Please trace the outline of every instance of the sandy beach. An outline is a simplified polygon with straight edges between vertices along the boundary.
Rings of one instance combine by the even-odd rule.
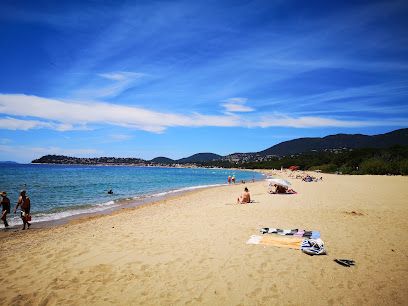
[[[266,182],[246,183],[255,202],[247,205],[236,205],[236,197],[242,193],[244,185],[240,184],[197,190],[138,208],[124,209],[109,215],[86,218],[51,228],[40,228],[34,224],[29,231],[0,232],[1,265],[0,305],[7,305],[264,305],[385,305],[406,304],[408,299],[408,205],[408,177],[386,176],[349,176],[323,175],[323,182],[309,183],[289,178],[298,195],[268,195]],[[329,254],[324,256],[309,256],[297,250],[266,246],[245,244],[250,236],[258,234],[261,227],[273,227],[285,229],[300,228],[319,231]],[[334,262],[334,258],[347,258],[355,260],[355,267],[343,267]]]

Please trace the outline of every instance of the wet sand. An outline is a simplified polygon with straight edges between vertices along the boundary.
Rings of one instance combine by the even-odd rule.
[[[0,234],[1,268],[0,304],[25,305],[102,305],[106,304],[181,305],[187,304],[226,305],[314,304],[321,305],[382,305],[405,304],[408,297],[408,239],[408,177],[322,175],[323,182],[309,183],[289,178],[298,195],[268,195],[265,181],[246,184],[255,202],[247,205],[236,205],[236,199],[245,185],[224,186],[193,191],[140,207],[123,209],[108,215],[88,217],[57,226],[40,229],[35,223],[30,231],[13,231]],[[324,256],[309,256],[297,250],[245,244],[251,235],[258,234],[261,227],[318,229],[329,253]],[[356,266],[348,268],[334,263],[334,258],[348,258],[356,261]]]

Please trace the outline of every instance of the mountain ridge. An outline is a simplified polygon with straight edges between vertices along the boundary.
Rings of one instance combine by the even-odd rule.
[[[275,156],[282,156],[305,153],[315,151],[320,151],[341,149],[376,148],[384,148],[396,145],[408,146],[408,128],[391,131],[387,133],[375,135],[353,134],[346,134],[342,133],[320,137],[306,137],[285,141],[258,152],[242,153],[235,153],[223,156],[213,153],[197,153],[187,157],[176,160],[162,156],[154,158],[149,161],[137,158],[118,158],[110,157],[84,158],[68,157],[60,155],[47,155],[32,161],[32,163],[61,163],[68,164],[70,163],[79,164],[83,163],[88,164],[167,164],[176,164],[203,163],[215,161],[226,160],[230,161],[237,160],[249,160],[256,157]]]
[[[326,137],[321,137],[299,138],[279,143],[262,151],[258,152],[261,156],[270,155],[284,156],[286,155],[303,153],[315,150],[319,151],[331,149],[337,149],[346,148],[350,149],[363,148],[382,148],[389,147],[393,145],[408,145],[408,128],[391,131],[387,133],[375,135],[353,134],[344,134],[344,133],[325,136]]]

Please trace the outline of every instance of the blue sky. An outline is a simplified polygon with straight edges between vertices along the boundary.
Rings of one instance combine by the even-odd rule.
[[[0,159],[27,162],[46,154],[61,154],[73,156],[106,156],[137,157],[149,159],[159,156],[182,158],[198,152],[211,152],[223,155],[235,152],[247,152],[263,150],[277,143],[299,137],[312,137],[340,133],[377,134],[408,126],[408,5],[402,1],[354,1],[338,3],[323,1],[0,1]]]

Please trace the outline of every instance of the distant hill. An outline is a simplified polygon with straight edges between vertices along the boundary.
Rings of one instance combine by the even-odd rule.
[[[176,162],[181,163],[190,163],[203,162],[207,162],[215,160],[218,160],[222,158],[222,156],[217,154],[211,153],[198,153],[191,156],[177,160]]]
[[[174,160],[166,157],[157,157],[151,160],[149,161],[153,163],[166,164],[170,164],[175,162]]]
[[[19,164],[17,162],[11,161],[0,161],[0,164]]]
[[[294,154],[314,151],[321,151],[331,149],[335,149],[348,148],[352,149],[361,148],[386,148],[395,145],[408,145],[408,129],[400,129],[384,134],[370,136],[359,134],[341,134],[331,135],[320,138],[301,138],[283,142],[257,153],[262,156],[271,155],[284,156]]]
[[[87,158],[83,158],[71,157],[60,155],[46,155],[38,159],[33,160],[32,163],[36,163],[59,164],[83,164],[90,165],[105,164],[110,165],[108,164],[114,165],[133,164],[137,165],[140,164],[144,164],[144,160],[137,158],[123,158],[107,157]]]
[[[388,133],[370,136],[361,134],[342,134],[330,135],[325,137],[305,138],[300,138],[280,143],[273,146],[260,152],[242,153],[235,153],[224,156],[212,153],[198,153],[188,157],[175,160],[165,157],[157,157],[149,161],[137,158],[120,158],[110,157],[82,158],[70,157],[59,155],[47,155],[32,161],[32,163],[67,164],[120,164],[144,165],[159,164],[184,164],[191,163],[222,166],[227,167],[232,164],[249,162],[262,162],[270,158],[266,155],[285,156],[289,156],[294,154],[307,153],[315,151],[323,151],[341,149],[357,149],[368,148],[377,149],[388,148],[395,145],[408,146],[408,128],[393,131]]]

